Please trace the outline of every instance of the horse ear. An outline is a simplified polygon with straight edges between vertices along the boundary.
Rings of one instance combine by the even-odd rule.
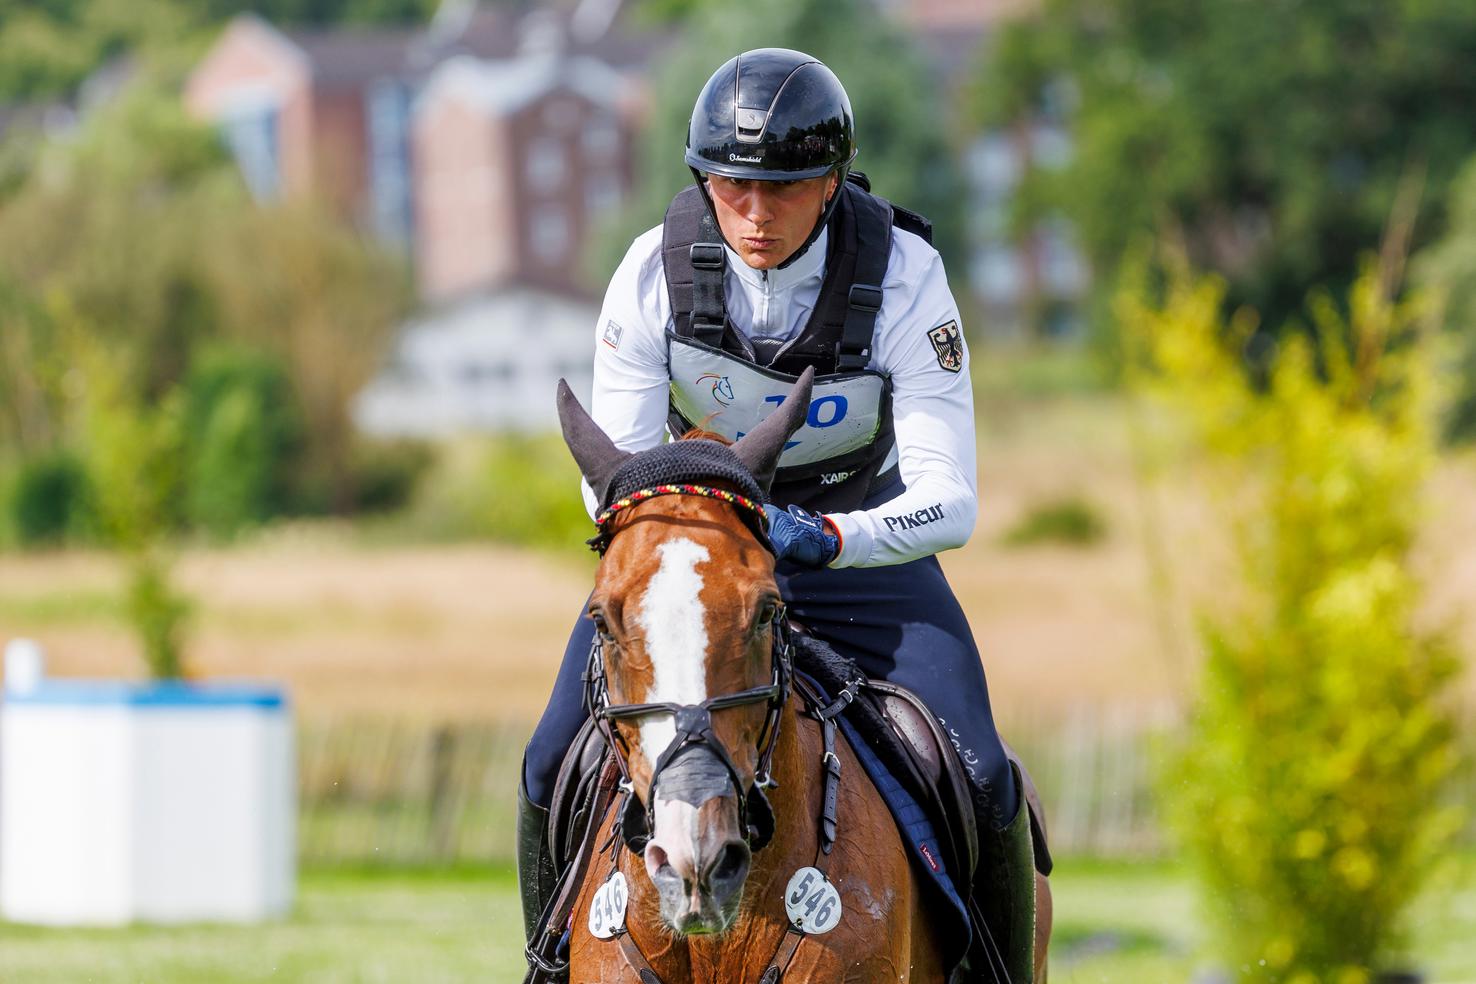
[[[565,380],[559,379],[557,395],[557,406],[563,437],[583,476],[602,505],[608,492],[609,484],[619,466],[631,457],[631,453],[619,450],[587,413],[572,392]]]
[[[773,480],[778,461],[790,436],[803,424],[808,414],[814,376],[814,367],[807,367],[781,405],[750,432],[746,434],[733,446],[733,450],[748,469],[766,495]]]

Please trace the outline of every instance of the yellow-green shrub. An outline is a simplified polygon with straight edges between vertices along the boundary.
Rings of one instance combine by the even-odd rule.
[[[1345,984],[1366,981],[1398,951],[1400,914],[1419,888],[1454,820],[1439,798],[1454,759],[1452,712],[1442,699],[1458,665],[1445,640],[1415,627],[1421,585],[1410,570],[1409,553],[1419,525],[1422,484],[1435,454],[1430,348],[1414,302],[1390,302],[1374,271],[1368,269],[1352,290],[1344,315],[1331,296],[1313,297],[1314,328],[1288,334],[1263,381],[1248,380],[1240,356],[1254,318],[1223,316],[1223,286],[1183,273],[1155,299],[1141,290],[1124,292],[1117,312],[1134,346],[1135,387],[1211,475],[1237,549],[1240,576],[1222,593],[1227,605],[1203,615],[1207,661],[1189,744],[1164,789],[1222,926],[1222,956],[1241,981]]]
[[[77,366],[77,421],[92,504],[102,541],[120,554],[128,569],[124,613],[139,641],[152,678],[171,679],[184,675],[183,636],[190,603],[172,584],[168,534],[177,525],[183,478],[184,414],[177,390],[156,405],[150,405],[128,389],[126,368],[118,355],[80,332],[72,333]]]

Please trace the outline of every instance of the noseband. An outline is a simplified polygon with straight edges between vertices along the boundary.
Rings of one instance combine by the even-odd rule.
[[[596,722],[618,766],[626,802],[621,814],[621,836],[632,853],[643,853],[654,826],[655,792],[662,772],[686,750],[705,746],[725,768],[738,795],[739,826],[751,851],[758,851],[768,844],[774,834],[774,815],[764,790],[775,785],[769,772],[779,730],[782,710],[789,697],[793,677],[792,650],[787,614],[781,605],[772,622],[772,674],[770,683],[735,693],[719,695],[693,705],[668,702],[612,705],[609,698],[602,637],[596,632],[584,678],[586,708]],[[642,807],[631,780],[628,762],[629,748],[613,725],[620,720],[637,720],[661,713],[673,716],[676,736],[654,762],[647,803]],[[756,703],[767,703],[765,722],[757,744],[759,756],[753,784],[745,791],[732,757],[713,731],[712,712]],[[766,528],[762,506],[738,494],[706,486],[682,484],[654,486],[631,494],[601,513],[597,521],[601,554],[615,535],[607,523],[616,512],[655,496],[676,494],[700,496],[724,501],[755,515]]]

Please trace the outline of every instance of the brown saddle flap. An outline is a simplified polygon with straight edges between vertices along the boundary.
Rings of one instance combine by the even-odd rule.
[[[978,836],[969,780],[949,738],[936,719],[916,694],[899,685],[879,680],[869,680],[863,691],[871,696],[895,735],[921,781],[922,806],[939,826],[937,830],[950,872],[965,878],[971,877],[978,860]],[[959,892],[967,894],[967,885],[962,885]]]
[[[587,718],[565,756],[556,779],[549,817],[549,842],[555,870],[560,871],[577,856],[589,818],[595,788],[598,784],[607,749],[603,737],[591,718]]]
[[[972,799],[972,786],[950,737],[918,696],[906,688],[886,681],[872,680],[865,686],[874,696],[883,716],[912,760],[913,768],[931,791],[924,806],[946,829],[939,832],[957,863],[968,865],[962,870],[972,874],[978,859],[978,833]],[[1046,839],[1046,829],[1039,795],[1027,769],[1014,750],[1002,741],[1007,755],[1016,765],[1022,780],[1022,793],[1029,808],[1036,869],[1048,876],[1052,866]]]

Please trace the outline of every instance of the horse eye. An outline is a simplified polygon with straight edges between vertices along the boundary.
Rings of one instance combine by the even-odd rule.
[[[602,640],[609,642],[614,642],[614,637],[610,630],[607,622],[603,615],[597,612],[591,612],[590,616],[595,625],[598,634]]]
[[[760,610],[756,624],[759,628],[772,624],[777,616],[778,610],[777,604],[770,602],[764,605]]]

